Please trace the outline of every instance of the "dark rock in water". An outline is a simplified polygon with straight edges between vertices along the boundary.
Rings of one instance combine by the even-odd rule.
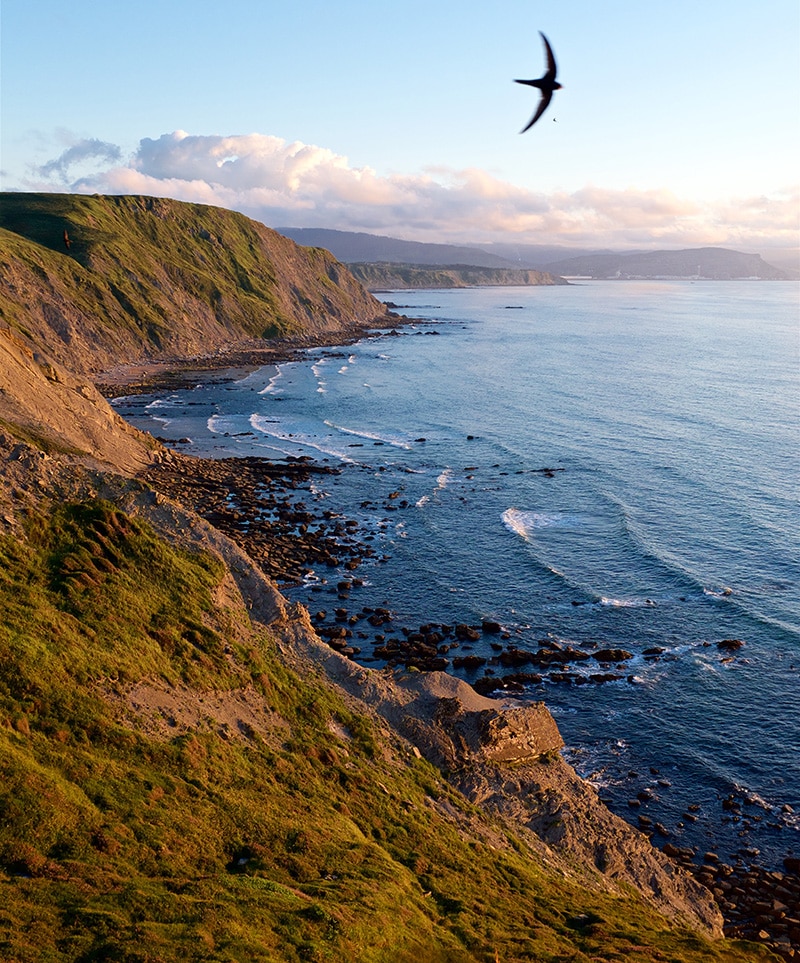
[[[460,624],[455,626],[455,634],[457,639],[464,641],[478,641],[481,636],[479,631],[471,627],[464,624]]]
[[[689,862],[694,858],[695,850],[687,847],[681,847],[671,843],[667,843],[661,847],[662,851],[666,855],[683,863]]]
[[[550,644],[542,647],[530,656],[530,661],[537,665],[544,666],[555,664],[565,665],[574,661],[583,661],[591,657],[582,650],[569,646],[562,647]]]
[[[498,658],[501,665],[510,667],[519,666],[531,663],[533,654],[527,651],[513,647],[501,652]]]
[[[506,674],[502,677],[504,683],[514,682],[521,685],[539,684],[543,681],[543,677],[539,673],[525,672]]]
[[[725,639],[718,642],[717,645],[718,649],[731,652],[739,649],[745,645],[744,641],[739,639]]]
[[[454,668],[476,669],[486,664],[486,659],[479,656],[471,655],[469,656],[462,656],[454,658],[452,663]]]
[[[482,632],[489,634],[499,634],[502,630],[501,626],[498,622],[489,620],[482,620]]]
[[[632,653],[623,649],[609,648],[611,649],[603,649],[592,653],[592,657],[599,662],[605,662],[612,663],[625,661],[633,657]]]
[[[488,695],[504,687],[502,679],[485,676],[472,683],[473,689],[480,694],[484,695]]]

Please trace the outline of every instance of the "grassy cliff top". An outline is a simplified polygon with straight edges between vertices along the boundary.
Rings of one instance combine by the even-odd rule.
[[[141,359],[206,353],[248,338],[309,337],[331,332],[349,333],[382,317],[386,310],[325,250],[304,248],[241,214],[219,208],[151,197],[4,193],[0,205],[0,319],[74,371],[90,371]]]

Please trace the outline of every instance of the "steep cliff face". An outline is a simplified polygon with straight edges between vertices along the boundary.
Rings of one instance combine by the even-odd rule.
[[[28,342],[77,373],[99,371],[121,363],[207,353],[247,338],[314,337],[332,333],[350,334],[383,318],[386,310],[326,251],[302,247],[243,215],[213,207],[142,196],[99,196],[5,193],[0,210],[0,320]]]
[[[135,472],[165,454],[151,437],[135,429],[118,416],[87,379],[75,376],[29,347],[22,338],[10,331],[0,329],[0,425],[42,452],[72,456],[89,463],[114,467],[118,471]]]
[[[424,288],[457,288],[487,286],[523,286],[564,285],[569,283],[558,275],[538,270],[461,265],[429,267],[396,263],[355,263],[348,266],[355,277],[371,291]]]

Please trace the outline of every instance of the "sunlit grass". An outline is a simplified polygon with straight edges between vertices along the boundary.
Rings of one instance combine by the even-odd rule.
[[[219,609],[212,597],[224,571],[216,558],[179,551],[108,503],[69,504],[30,522],[27,541],[0,539],[0,958],[27,963],[62,960],[181,961],[453,961],[751,961],[770,958],[764,950],[708,941],[668,925],[639,901],[591,892],[541,865],[517,838],[492,848],[508,831],[489,822],[449,786],[432,766],[390,743],[316,675],[300,678],[278,661],[271,637],[256,628],[235,637],[225,629],[243,614]],[[143,680],[182,685],[189,696],[253,686],[282,718],[275,730],[225,737],[210,727],[174,736],[147,736],[102,695]]]

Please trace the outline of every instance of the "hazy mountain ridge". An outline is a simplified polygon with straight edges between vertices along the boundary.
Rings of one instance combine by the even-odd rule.
[[[676,251],[641,252],[630,254],[596,254],[564,259],[548,265],[548,270],[567,276],[583,276],[606,279],[619,278],[684,278],[729,280],[755,278],[766,280],[788,280],[787,272],[766,263],[760,255],[743,253],[725,249],[709,247]]]
[[[610,811],[558,755],[560,736],[544,705],[511,709],[440,673],[398,678],[361,668],[319,641],[304,610],[293,609],[239,545],[146,481],[141,466],[166,462],[202,478],[202,462],[174,455],[121,421],[87,379],[66,365],[93,372],[114,363],[206,347],[204,339],[256,333],[265,320],[299,324],[303,316],[267,312],[265,305],[293,304],[296,276],[257,250],[260,231],[243,231],[256,248],[252,260],[221,255],[220,299],[202,297],[202,284],[178,285],[169,258],[202,251],[203,231],[228,240],[235,220],[198,206],[136,199],[91,198],[68,230],[81,260],[60,251],[63,212],[44,222],[48,245],[4,232],[0,343],[0,834],[0,957],[21,962],[115,959],[129,963],[194,960],[488,963],[492,959],[549,959],[751,963],[772,958],[762,947],[719,939],[721,918],[709,893]],[[336,264],[312,254],[304,298],[343,314],[312,318],[311,336],[347,331],[347,304],[363,305],[366,322],[375,303]],[[86,247],[80,231],[116,223],[128,246],[93,236]],[[254,287],[274,272],[290,291]],[[241,305],[228,270],[240,265]],[[288,264],[310,263],[280,243]]]
[[[382,262],[432,267],[473,266],[540,270],[551,274],[602,278],[627,277],[698,277],[728,279],[757,277],[772,280],[790,280],[792,273],[767,263],[759,255],[712,247],[690,248],[681,250],[617,252],[568,248],[563,246],[504,243],[468,246],[413,242],[376,235],[319,229],[279,228],[280,232],[300,243],[323,247],[347,264]]]
[[[511,261],[475,247],[410,241],[362,232],[351,232],[328,229],[280,227],[275,230],[304,246],[321,247],[328,250],[345,263],[358,263],[389,262],[424,266],[463,265],[501,268],[520,267]]]

